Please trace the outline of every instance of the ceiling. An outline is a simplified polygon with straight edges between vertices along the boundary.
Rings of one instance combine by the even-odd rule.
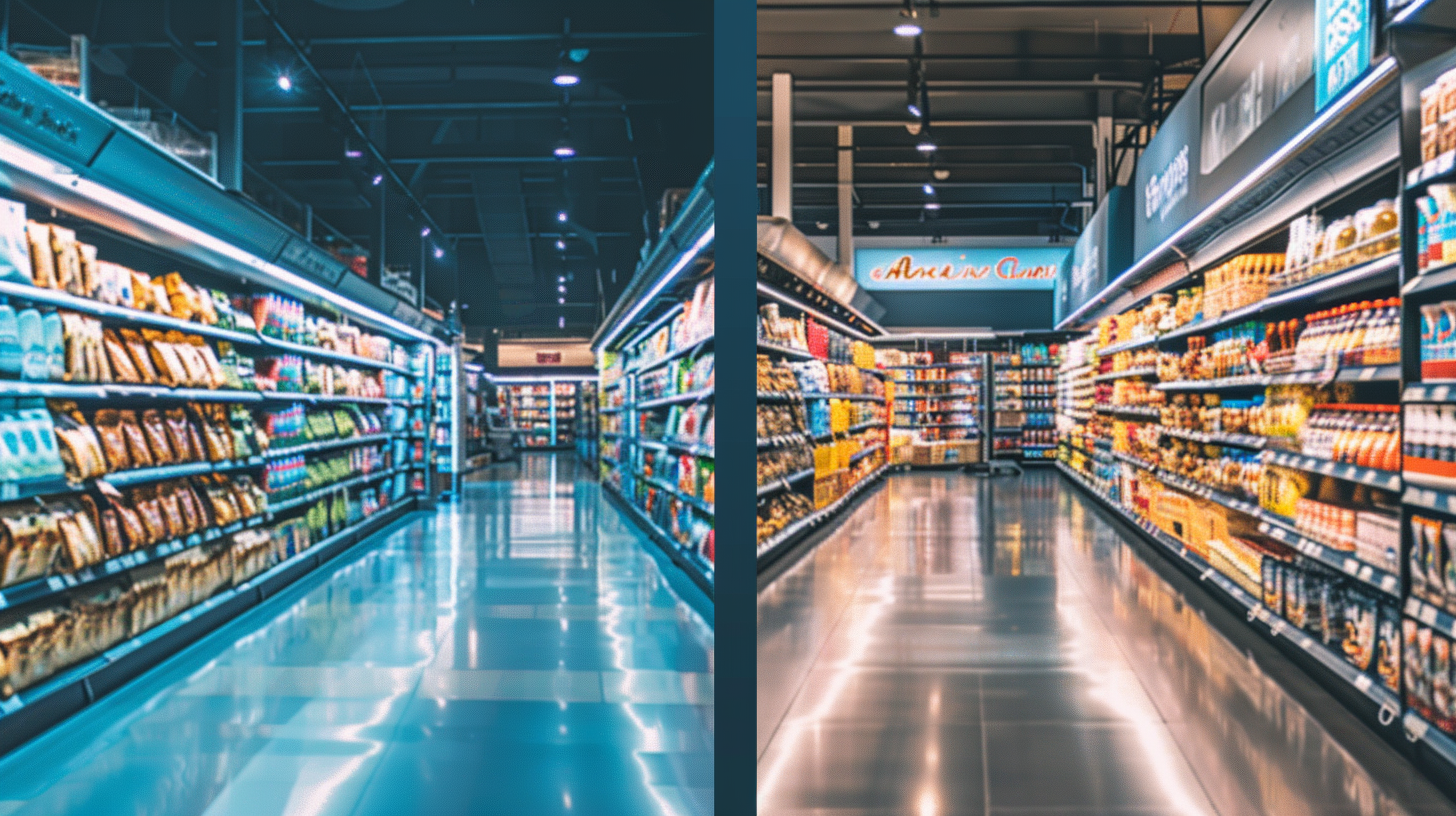
[[[476,329],[500,328],[503,335],[588,334],[630,279],[645,240],[657,229],[659,199],[665,189],[691,186],[711,158],[711,4],[650,0],[621,3],[562,2],[508,3],[465,0],[266,0],[278,30],[257,0],[244,0],[244,193],[302,227],[302,204],[312,207],[316,240],[374,248],[385,219],[386,263],[417,268],[425,258],[427,305],[463,304],[462,322]],[[163,0],[12,0],[8,42],[55,44],[62,33],[86,34],[105,57],[112,79],[135,83],[135,99],[154,109],[170,109],[204,132],[218,129],[220,4]],[[368,135],[404,187],[387,182],[383,207],[371,180],[383,170],[368,159],[345,157],[350,115]],[[553,83],[567,31],[581,85],[564,90]],[[557,160],[552,150],[564,138],[578,151],[573,159]],[[422,253],[418,232],[434,224]],[[329,98],[329,89],[349,108],[347,116]]]
[[[891,31],[904,18],[905,2],[883,0],[759,0],[758,9],[758,167],[761,213],[770,213],[772,76],[782,72],[793,76],[793,221],[810,236],[837,233],[838,126],[852,125],[854,235],[858,236],[1021,236],[1066,237],[1077,235],[1098,198],[1098,116],[1105,117],[1102,141],[1108,145],[1104,184],[1128,183],[1136,151],[1209,54],[1215,50],[1248,3],[1231,0],[1012,0],[912,0],[928,97],[929,131],[938,149],[928,155],[917,150],[906,98],[917,41]]]

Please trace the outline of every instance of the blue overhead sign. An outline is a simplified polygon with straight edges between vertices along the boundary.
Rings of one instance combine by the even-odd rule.
[[[1316,0],[1316,110],[1322,109],[1363,73],[1370,63],[1372,31],[1369,0]]]
[[[1039,247],[998,248],[940,247],[897,248],[892,249],[860,248],[855,251],[855,277],[860,286],[867,290],[962,290],[969,289],[1000,290],[1013,289],[1050,291],[1055,287],[1058,273],[1069,251],[1066,247]]]

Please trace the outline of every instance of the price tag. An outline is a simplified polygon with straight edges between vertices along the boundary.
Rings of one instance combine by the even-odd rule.
[[[1456,163],[1456,152],[1449,151],[1437,157],[1435,161],[1435,174],[1441,174],[1449,172],[1453,169],[1453,163]]]
[[[1408,598],[1404,606],[1404,614],[1414,617],[1418,615],[1420,610],[1421,604],[1419,600],[1412,597],[1413,598]]]
[[[1434,625],[1437,618],[1438,610],[1433,605],[1423,604],[1418,618],[1421,622],[1427,625]]]
[[[1422,173],[1422,167],[1417,167],[1408,172],[1407,177],[1407,185],[1413,185],[1420,182]]]
[[[1313,640],[1306,635],[1301,637],[1298,643],[1299,647],[1307,651],[1310,650],[1313,645]]]
[[[1368,565],[1365,565],[1361,567],[1357,576],[1359,580],[1367,582],[1373,582],[1373,568]]]
[[[1446,401],[1449,391],[1449,386],[1443,385],[1434,387],[1431,391],[1431,398],[1436,401]]]
[[[64,583],[67,587],[75,587],[78,583],[74,575],[68,573],[61,576]]]
[[[1369,381],[1374,379],[1378,370],[1372,367],[1367,367],[1361,371],[1358,377],[1359,381]]]
[[[1413,713],[1408,713],[1403,721],[1405,731],[1408,737],[1412,741],[1417,741],[1423,738],[1428,731],[1429,725],[1425,720]]]
[[[6,608],[9,604],[9,603],[3,592],[0,592],[0,609]]]
[[[1270,627],[1271,635],[1278,636],[1284,631],[1286,624],[1281,618],[1276,618],[1271,622]]]
[[[1397,591],[1398,585],[1398,580],[1396,576],[1388,574],[1380,580],[1380,585],[1383,590],[1393,593]]]
[[[1368,675],[1360,674],[1362,675],[1357,676],[1354,682],[1355,687],[1362,692],[1366,692],[1371,687],[1372,682]]]
[[[1334,473],[1335,467],[1334,463],[1330,462],[1325,462],[1318,468],[1318,472],[1324,475],[1331,475]]]
[[[1343,561],[1342,568],[1347,574],[1355,575],[1358,571],[1359,563],[1352,559],[1347,558]]]
[[[14,695],[5,699],[0,699],[0,714],[7,715],[13,713],[23,707],[24,703],[18,695]]]
[[[64,580],[59,576],[53,576],[47,579],[47,586],[50,591],[55,592],[63,590],[66,586]]]

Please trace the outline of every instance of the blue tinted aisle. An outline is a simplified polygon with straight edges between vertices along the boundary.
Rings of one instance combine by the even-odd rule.
[[[1023,477],[978,479],[954,472],[893,475],[813,551],[758,594],[759,813],[777,816],[976,816],[1452,816],[1456,809],[1389,747],[1195,584],[1094,510],[1093,500],[1050,470],[1031,470]]]
[[[0,762],[0,816],[147,814],[151,816],[362,816],[414,814],[704,814],[712,812],[712,631],[664,585],[645,538],[606,501],[568,455],[528,455],[520,466],[498,466],[467,486],[462,502],[429,516],[417,515],[380,541],[366,543],[296,588],[216,633],[170,663]]]

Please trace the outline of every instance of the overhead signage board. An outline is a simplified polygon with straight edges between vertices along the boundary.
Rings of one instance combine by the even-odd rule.
[[[1138,259],[1151,251],[1197,213],[1199,176],[1191,170],[1199,166],[1199,87],[1195,82],[1170,113],[1138,160],[1135,170],[1135,199],[1133,208],[1133,254]]]
[[[1131,191],[1123,187],[1113,187],[1089,221],[1066,261],[1059,320],[1092,299],[1110,280],[1130,266],[1132,244]]]
[[[855,278],[862,288],[873,291],[996,290],[1053,290],[1060,270],[1069,252],[1067,247],[1038,246],[998,248],[967,247],[862,248],[855,252]]]
[[[1322,109],[1337,96],[1369,67],[1371,54],[1372,25],[1369,0],[1316,0],[1316,110]]]
[[[1201,172],[1206,175],[1212,173],[1282,107],[1291,101],[1313,74],[1316,30],[1314,7],[1308,0],[1271,0],[1260,9],[1202,83],[1202,131]]]

